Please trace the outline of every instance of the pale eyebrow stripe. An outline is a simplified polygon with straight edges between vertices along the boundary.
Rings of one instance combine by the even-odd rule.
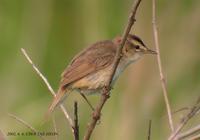
[[[141,45],[145,47],[147,46],[144,44],[144,43],[138,36],[129,34],[129,37],[134,40],[136,41]]]

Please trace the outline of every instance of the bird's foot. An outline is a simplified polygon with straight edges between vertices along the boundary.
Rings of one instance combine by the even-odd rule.
[[[108,86],[105,86],[103,89],[103,94],[102,92],[103,96],[105,96],[106,98],[110,98],[110,97],[109,93],[112,88]]]
[[[93,119],[97,120],[98,122],[100,120],[101,114],[97,113],[99,112],[94,111],[92,114]]]

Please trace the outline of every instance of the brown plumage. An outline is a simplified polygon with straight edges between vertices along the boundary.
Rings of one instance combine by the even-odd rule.
[[[101,90],[105,85],[111,74],[111,70],[112,66],[118,46],[120,46],[121,38],[119,37],[113,40],[109,40],[98,42],[90,46],[78,54],[74,58],[69,65],[64,71],[61,76],[61,80],[59,88],[57,93],[48,111],[49,115],[59,103],[63,100],[66,95],[70,93],[70,91],[75,90],[84,94],[99,92],[101,92]],[[155,53],[155,52],[147,48],[144,44],[140,38],[134,35],[129,35],[128,39],[123,50],[123,56],[119,64],[115,75],[114,76],[113,81],[115,81],[119,75],[130,63],[135,61],[140,58],[141,54],[150,53]],[[140,48],[137,47],[140,46]]]
[[[117,46],[111,41],[101,41],[103,42],[99,42],[86,49],[81,53],[74,58],[71,63],[64,71],[62,74],[62,79],[60,85],[62,87],[64,87],[77,80],[85,76],[94,72],[102,69],[108,66],[113,62],[113,58],[115,57],[116,49]]]

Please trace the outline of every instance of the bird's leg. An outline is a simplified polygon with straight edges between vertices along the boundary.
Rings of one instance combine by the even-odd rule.
[[[92,110],[93,112],[95,110],[93,106],[91,104],[87,98],[84,94],[80,92],[81,95],[88,104]]]
[[[100,116],[98,116],[95,114],[95,110],[93,106],[91,104],[87,98],[84,94],[80,92],[81,95],[88,104],[92,110],[93,112],[93,117],[98,117],[95,119],[99,120],[97,122],[97,124],[100,124],[101,123]]]
[[[102,95],[106,97],[106,98],[110,98],[109,91],[110,93],[110,90],[114,89],[110,86],[104,86],[102,91]]]

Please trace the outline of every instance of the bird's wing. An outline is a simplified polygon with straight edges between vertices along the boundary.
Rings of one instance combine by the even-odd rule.
[[[105,68],[111,64],[114,60],[114,59],[116,52],[116,45],[111,41],[102,41],[104,42],[99,42],[95,44],[94,44],[83,51],[74,58],[71,63],[65,70],[62,74],[62,77],[60,85],[62,87],[64,87],[71,83],[80,79],[92,73]]]

